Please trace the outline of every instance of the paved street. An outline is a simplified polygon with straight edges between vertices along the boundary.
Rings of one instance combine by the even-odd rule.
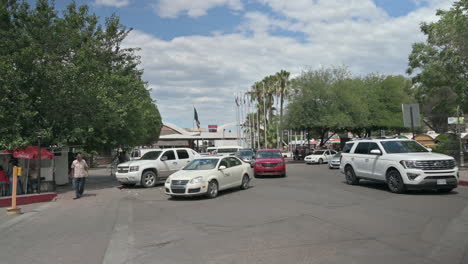
[[[468,263],[468,187],[460,187],[453,193],[444,195],[434,192],[415,192],[403,195],[390,194],[384,185],[367,182],[360,186],[348,186],[338,171],[331,171],[324,165],[288,164],[288,178],[273,178],[255,179],[248,190],[223,192],[218,198],[211,200],[200,198],[169,200],[160,187],[151,189],[132,188],[120,190],[111,178],[105,175],[107,170],[95,170],[85,197],[79,200],[72,200],[72,192],[63,192],[57,201],[23,208],[26,214],[15,218],[0,215],[0,263],[173,263],[177,264],[190,263],[382,263]]]

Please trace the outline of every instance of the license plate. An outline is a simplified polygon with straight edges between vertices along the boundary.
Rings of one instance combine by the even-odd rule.
[[[443,185],[447,184],[446,179],[438,179],[437,181],[437,185]]]

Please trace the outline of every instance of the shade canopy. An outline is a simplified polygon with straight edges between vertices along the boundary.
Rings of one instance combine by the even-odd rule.
[[[38,159],[39,157],[39,148],[36,146],[27,146],[26,148],[18,150],[16,150],[12,153],[14,158],[23,159]],[[44,148],[41,148],[41,159],[50,159],[48,160],[54,159],[54,154],[48,151]]]

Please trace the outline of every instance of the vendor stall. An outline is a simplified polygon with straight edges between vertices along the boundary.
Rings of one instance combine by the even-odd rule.
[[[13,158],[19,159],[19,165],[25,168],[23,175],[21,176],[21,180],[24,184],[24,192],[28,192],[37,191],[37,192],[46,191],[50,191],[51,188],[53,188],[54,176],[54,163],[53,165],[54,154],[42,147],[39,152],[39,147],[35,146],[27,146],[26,148],[13,151]],[[32,189],[31,183],[37,187],[36,190]],[[41,159],[39,163],[39,158]]]

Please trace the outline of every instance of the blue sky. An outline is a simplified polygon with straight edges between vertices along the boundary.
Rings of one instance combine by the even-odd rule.
[[[92,12],[103,18],[115,13],[121,18],[122,24],[134,29],[125,42],[126,46],[141,47],[140,55],[145,72],[144,77],[151,89],[164,120],[186,128],[192,126],[193,106],[197,108],[201,123],[205,127],[209,124],[221,124],[235,121],[234,93],[245,91],[255,82],[282,69],[289,71],[295,76],[305,68],[315,68],[333,65],[347,65],[356,76],[374,72],[385,74],[404,74],[412,43],[425,40],[418,27],[422,21],[434,21],[436,8],[448,9],[453,1],[446,0],[215,0],[77,0],[77,4],[88,4]],[[57,9],[62,9],[72,1],[66,0],[56,0]]]

